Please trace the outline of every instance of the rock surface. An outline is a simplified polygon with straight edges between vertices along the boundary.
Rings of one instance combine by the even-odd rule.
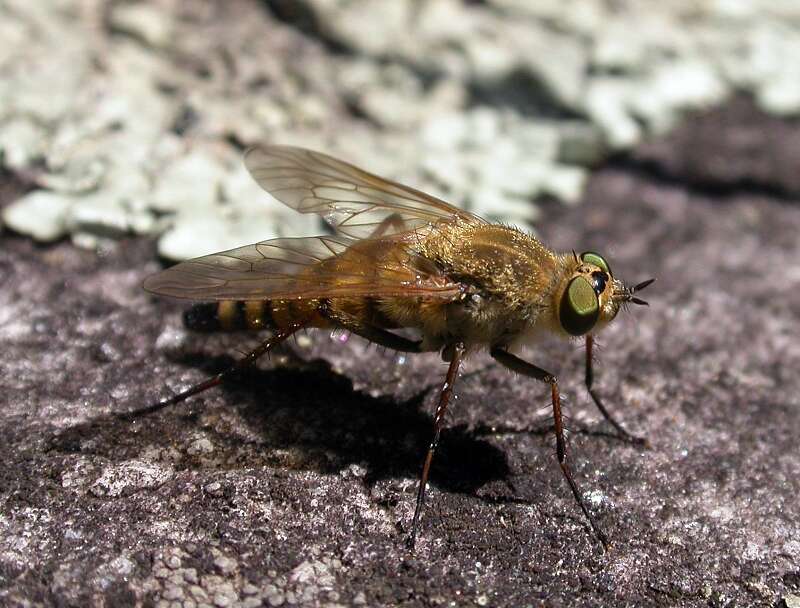
[[[183,331],[177,304],[149,298],[139,287],[144,276],[158,269],[153,240],[104,241],[100,256],[62,242],[48,247],[5,234],[0,251],[0,460],[0,601],[6,605],[311,606],[367,605],[590,606],[792,606],[800,593],[800,393],[798,327],[800,320],[800,208],[791,196],[774,197],[783,163],[757,169],[740,159],[740,174],[758,174],[758,187],[692,188],[681,177],[664,180],[665,162],[693,153],[666,140],[653,145],[663,153],[649,160],[660,176],[628,164],[606,167],[591,178],[581,206],[547,206],[539,227],[543,240],[558,249],[597,249],[607,255],[617,275],[635,281],[657,276],[647,295],[652,307],[623,314],[602,337],[597,387],[628,428],[651,438],[652,449],[638,449],[613,438],[586,396],[578,345],[545,343],[529,356],[559,374],[567,399],[573,466],[593,510],[613,540],[613,550],[605,555],[593,539],[555,464],[545,387],[510,375],[481,356],[470,361],[456,388],[458,396],[433,469],[433,486],[415,553],[404,549],[420,462],[430,436],[430,412],[445,368],[435,355],[406,357],[377,353],[358,340],[314,332],[231,384],[161,413],[125,423],[113,415],[140,407],[213,373],[254,342],[253,336],[195,336]],[[700,164],[725,156],[729,144],[772,119],[732,108],[694,122]],[[800,145],[777,137],[746,156],[751,160],[782,156],[800,162]],[[0,183],[1,205],[19,197],[28,186],[5,175]],[[695,166],[695,186],[719,169]]]

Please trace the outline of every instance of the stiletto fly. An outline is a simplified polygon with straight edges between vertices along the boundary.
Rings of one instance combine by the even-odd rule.
[[[261,145],[246,152],[245,164],[252,176],[268,193],[299,212],[318,214],[332,226],[334,235],[273,239],[183,262],[148,278],[143,287],[156,294],[204,302],[187,313],[190,324],[210,329],[271,330],[271,335],[232,368],[142,411],[152,411],[177,403],[214,386],[304,328],[340,328],[388,348],[408,353],[438,352],[449,365],[433,420],[433,438],[423,461],[409,543],[414,544],[425,499],[428,477],[461,361],[470,352],[484,348],[504,367],[550,385],[558,463],[569,487],[598,539],[607,547],[608,539],[591,513],[569,467],[558,382],[555,375],[511,353],[547,333],[567,338],[583,337],[586,347],[586,385],[596,406],[624,439],[642,444],[613,419],[593,387],[593,348],[595,336],[628,304],[647,304],[637,296],[653,279],[629,287],[615,277],[607,260],[594,251],[555,253],[521,229],[491,223],[425,193],[379,177],[327,155],[295,147]],[[400,329],[414,330],[419,339],[412,339],[396,332]]]

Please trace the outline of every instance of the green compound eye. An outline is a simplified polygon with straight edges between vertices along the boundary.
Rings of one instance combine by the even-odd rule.
[[[580,259],[584,262],[595,265],[608,274],[613,276],[611,272],[610,267],[603,257],[594,252],[588,251],[581,254]]]
[[[592,285],[586,278],[579,276],[572,279],[568,285],[561,299],[559,311],[559,320],[565,331],[574,336],[580,336],[590,331],[597,321],[600,312],[598,298]]]

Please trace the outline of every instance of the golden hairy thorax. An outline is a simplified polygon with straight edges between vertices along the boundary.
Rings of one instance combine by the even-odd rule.
[[[541,244],[537,239],[515,228],[494,224],[477,225],[473,224],[454,223],[434,232],[420,243],[420,252],[444,268],[446,273],[455,280],[473,286],[483,297],[491,297],[503,302],[509,309],[539,308],[550,289],[561,263],[561,258]]]
[[[484,224],[480,225],[455,223],[435,232],[421,243],[420,249],[425,257],[433,260],[442,267],[448,276],[466,287],[468,297],[449,306],[447,312],[449,333],[442,336],[444,342],[454,339],[462,339],[470,346],[492,346],[506,344],[544,320],[549,326],[553,304],[552,292],[562,276],[563,259],[542,245],[537,239],[517,229],[501,225]]]
[[[527,331],[544,318],[548,326],[555,322],[553,315],[553,291],[563,275],[564,259],[546,248],[535,238],[516,229],[500,225],[478,225],[455,222],[438,228],[422,236],[415,235],[412,250],[418,254],[413,263],[437,267],[446,280],[461,285],[462,291],[450,301],[420,297],[333,299],[329,305],[336,311],[343,311],[366,323],[387,329],[414,328],[422,333],[424,350],[436,350],[452,340],[462,340],[470,346],[493,346],[509,342],[519,334]],[[386,260],[407,250],[398,245],[398,252],[384,243]],[[346,251],[337,263],[345,267],[348,256]]]

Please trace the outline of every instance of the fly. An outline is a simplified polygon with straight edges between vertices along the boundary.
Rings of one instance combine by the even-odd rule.
[[[509,226],[493,224],[418,190],[387,180],[329,156],[301,148],[269,145],[248,150],[244,162],[252,177],[271,195],[299,212],[318,214],[333,226],[334,235],[269,240],[183,262],[148,278],[143,285],[151,293],[203,302],[187,312],[187,323],[200,329],[270,329],[272,334],[231,368],[143,411],[153,411],[182,401],[220,383],[237,370],[247,366],[303,328],[343,329],[380,345],[405,353],[438,352],[449,365],[433,419],[433,437],[423,462],[409,542],[413,546],[423,508],[431,463],[435,454],[460,365],[467,354],[483,348],[508,369],[550,385],[558,464],[577,502],[600,542],[607,547],[608,538],[590,512],[572,473],[567,456],[558,380],[553,374],[511,353],[547,332],[566,338],[583,337],[586,348],[586,385],[596,406],[624,439],[640,444],[645,441],[629,434],[609,413],[593,386],[592,351],[595,337],[626,304],[647,304],[636,295],[654,279],[630,287],[614,277],[608,262],[598,252],[556,253],[525,232]],[[395,332],[399,329],[413,329],[419,337],[416,341]]]

